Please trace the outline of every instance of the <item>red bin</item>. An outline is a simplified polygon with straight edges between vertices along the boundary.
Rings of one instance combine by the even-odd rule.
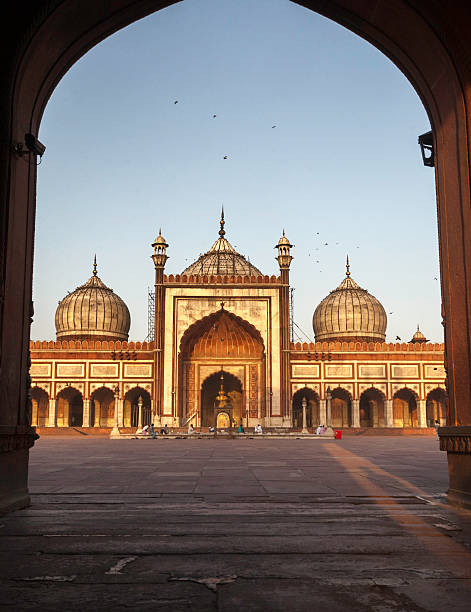
[[[342,431],[340,430],[335,430],[335,439],[337,440],[341,440],[342,438]]]

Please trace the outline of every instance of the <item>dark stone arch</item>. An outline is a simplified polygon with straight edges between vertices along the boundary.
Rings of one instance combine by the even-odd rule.
[[[361,0],[297,0],[300,5],[317,12],[348,28],[373,44],[400,68],[417,91],[430,117],[434,135],[440,249],[442,290],[445,320],[447,382],[449,397],[448,429],[443,431],[443,449],[449,451],[450,475],[450,500],[471,505],[471,492],[467,475],[471,470],[471,453],[457,455],[454,451],[462,426],[471,426],[471,321],[468,315],[471,302],[471,256],[467,248],[471,227],[468,211],[471,177],[468,161],[470,155],[467,122],[471,100],[471,76],[468,41],[471,18],[461,3],[432,3],[422,0],[412,3],[400,0],[372,4]],[[44,109],[53,90],[67,70],[92,47],[121,28],[155,11],[173,4],[173,0],[111,0],[103,4],[90,0],[64,0],[60,3],[40,0],[35,3],[10,3],[11,25],[4,30],[2,43],[7,51],[0,94],[0,108],[4,109],[0,124],[0,200],[5,222],[0,223],[0,241],[3,266],[0,281],[6,289],[1,304],[0,320],[8,323],[1,330],[0,356],[13,374],[2,379],[2,396],[10,398],[9,408],[0,415],[0,427],[28,427],[27,392],[27,356],[32,292],[31,288],[36,174],[35,167],[12,154],[12,145],[23,142],[25,131],[37,134]],[[18,483],[9,483],[3,496],[5,508],[27,502],[25,468]],[[25,467],[28,449],[33,443],[33,430],[21,435]],[[0,430],[1,435],[8,436],[7,430]]]

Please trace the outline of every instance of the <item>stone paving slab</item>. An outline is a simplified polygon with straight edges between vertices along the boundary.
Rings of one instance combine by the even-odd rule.
[[[309,444],[294,440],[192,440],[171,440],[159,446],[134,440],[116,442],[102,438],[42,438],[31,453],[32,506],[0,518],[0,609],[15,610],[132,610],[302,611],[306,610],[441,611],[469,611],[471,598],[471,513],[446,505],[447,470],[446,457],[432,438],[369,437]]]

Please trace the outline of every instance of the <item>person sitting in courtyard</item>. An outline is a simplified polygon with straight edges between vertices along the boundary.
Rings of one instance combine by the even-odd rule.
[[[148,433],[149,425],[144,425],[141,430],[142,431],[138,431],[135,433],[147,435]]]
[[[257,425],[254,430],[255,433],[259,434],[263,434],[263,430],[260,424],[257,424]]]
[[[188,429],[188,434],[190,435],[196,432],[195,431],[195,430],[192,424],[190,422]]]
[[[157,438],[156,437],[156,432],[154,428],[154,424],[152,423],[148,428],[147,433],[152,436],[153,439]]]
[[[165,424],[165,426],[160,430],[160,434],[164,435],[168,435],[169,433],[169,429],[167,424]]]
[[[323,425],[319,424],[317,428],[316,429],[315,434],[317,435],[321,435],[323,429]]]
[[[240,423],[237,430],[237,433],[243,433],[244,435],[245,431],[243,427],[242,423]]]
[[[215,431],[215,428],[212,426],[209,427],[209,432],[212,433]]]

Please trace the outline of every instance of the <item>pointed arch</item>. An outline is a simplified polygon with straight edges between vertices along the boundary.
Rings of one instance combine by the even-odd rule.
[[[320,399],[318,393],[311,388],[307,386],[306,387],[299,389],[293,394],[292,401],[292,416],[293,426],[297,429],[301,429],[303,425],[303,416],[302,401],[305,397],[307,401],[306,412],[306,423],[308,428],[317,427],[320,423]]]
[[[361,392],[359,408],[360,427],[385,427],[385,406],[386,396],[382,391],[373,386]]]

